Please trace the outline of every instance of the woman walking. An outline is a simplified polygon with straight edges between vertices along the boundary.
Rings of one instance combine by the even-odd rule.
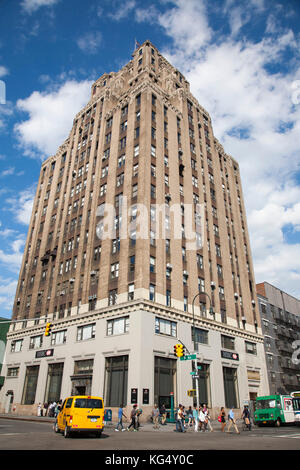
[[[226,416],[224,407],[222,407],[220,413],[221,430],[223,433],[225,430],[226,424],[226,420],[225,418]]]

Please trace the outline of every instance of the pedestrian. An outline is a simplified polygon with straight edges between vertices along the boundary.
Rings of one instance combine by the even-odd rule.
[[[210,432],[213,432],[213,430],[210,419],[209,411],[205,403],[203,406],[203,411],[205,415],[206,419],[206,424],[208,429],[209,427]]]
[[[180,432],[186,432],[184,425],[184,421],[185,417],[184,412],[184,406],[182,405],[180,405],[178,412],[179,424],[179,428]]]
[[[39,403],[37,409],[37,416],[40,417],[42,416],[42,407],[41,403]]]
[[[140,407],[138,410],[137,408],[136,415],[136,429],[139,430],[140,424],[140,417],[142,414],[142,410]]]
[[[159,427],[159,423],[158,423],[160,411],[159,410],[158,405],[155,404],[154,408],[152,412],[153,423],[153,427],[154,429],[158,429]]]
[[[136,417],[137,405],[135,404],[132,409],[130,414],[131,422],[129,426],[127,428],[128,432],[132,427],[133,429],[133,431],[137,431],[136,426]]]
[[[198,411],[196,406],[194,406],[193,413],[193,417],[194,423],[195,429],[194,427],[195,432],[198,432],[199,421],[198,418]]]
[[[119,426],[121,429],[121,431],[125,431],[122,420],[123,420],[123,416],[125,418],[127,418],[123,411],[123,404],[120,404],[118,412],[118,421],[117,425],[115,429],[115,431],[119,431]]]
[[[233,408],[231,408],[228,415],[229,425],[227,431],[228,432],[230,432],[230,429],[232,425],[233,425],[237,434],[240,434],[236,425],[236,421],[235,421]]]
[[[54,417],[55,408],[56,404],[56,402],[51,402],[49,406],[49,417]]]
[[[55,419],[57,417],[59,413],[61,408],[62,400],[59,400],[56,405],[54,411],[54,415]]]
[[[175,431],[177,432],[181,432],[181,427],[179,415],[179,412],[181,405],[180,403],[175,413],[175,419],[176,427]]]
[[[224,432],[225,431],[226,423],[226,416],[224,407],[221,407],[220,414],[218,418],[218,420],[221,424],[221,432]]]
[[[251,431],[251,418],[249,409],[247,405],[245,405],[243,411],[242,416],[243,421],[244,419],[245,426],[249,429],[247,430]]]
[[[188,428],[189,427],[193,426],[194,421],[193,418],[193,411],[191,406],[190,405],[187,411],[188,424]]]
[[[48,407],[48,403],[46,403],[48,402],[44,403],[43,408],[43,416],[47,416]]]
[[[166,425],[167,412],[166,411],[165,404],[163,403],[160,409],[161,420],[161,424],[163,425]]]
[[[199,409],[199,417],[200,427],[200,431],[201,429],[203,433],[204,432],[206,431],[206,417],[203,411],[203,409],[201,406]]]

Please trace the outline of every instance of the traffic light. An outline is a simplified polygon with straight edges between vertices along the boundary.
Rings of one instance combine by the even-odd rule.
[[[174,354],[178,357],[183,357],[185,354],[185,346],[183,344],[179,344],[179,343],[174,346]]]
[[[45,331],[44,335],[46,336],[50,336],[52,327],[52,323],[48,322],[46,325]]]

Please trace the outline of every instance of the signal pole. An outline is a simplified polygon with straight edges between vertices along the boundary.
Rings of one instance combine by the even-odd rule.
[[[194,377],[196,381],[196,404],[197,410],[198,412],[199,406],[199,378],[197,364],[197,359],[194,359],[193,361],[195,374],[197,374]],[[186,349],[187,353],[190,354],[189,350],[186,347],[178,337],[177,340],[183,347],[183,349]],[[178,358],[177,353],[177,346],[179,345],[175,345],[174,348],[174,353]],[[194,349],[195,351],[195,347],[194,345]]]

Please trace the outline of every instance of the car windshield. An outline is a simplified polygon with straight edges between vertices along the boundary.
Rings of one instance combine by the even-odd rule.
[[[275,408],[276,406],[276,400],[272,399],[268,399],[270,400],[257,400],[256,405],[256,409],[266,409]]]
[[[76,400],[75,398],[75,403],[74,407],[77,408],[87,408],[91,409],[92,408],[103,408],[103,404],[102,400],[98,399],[88,398],[77,398]]]

